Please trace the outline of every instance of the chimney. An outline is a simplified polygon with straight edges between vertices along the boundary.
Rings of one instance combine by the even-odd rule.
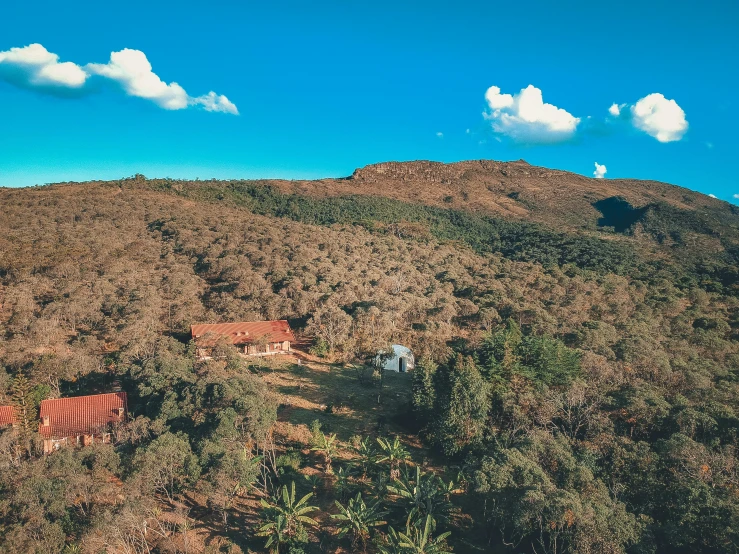
[[[43,426],[49,426],[50,424],[50,418],[47,414],[47,416],[43,416],[42,421]]]

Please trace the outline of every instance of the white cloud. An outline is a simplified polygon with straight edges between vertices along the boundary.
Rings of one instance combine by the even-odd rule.
[[[573,135],[581,119],[575,117],[565,110],[543,102],[542,90],[530,85],[516,94],[501,94],[501,88],[492,85],[486,92],[485,97],[490,111],[484,112],[483,116],[492,122],[493,131],[508,136],[517,142],[536,143],[551,143],[566,140]]]
[[[595,162],[595,170],[593,174],[595,178],[604,178],[605,174],[607,173],[607,169],[605,165],[600,164],[597,162]]]
[[[71,62],[59,62],[59,55],[50,52],[40,44],[35,43],[24,47],[17,47],[0,53],[0,77],[19,85],[25,86],[79,88],[85,84],[88,75],[81,67]]]
[[[235,115],[239,114],[237,107],[224,95],[218,95],[212,91],[205,95],[190,99],[190,103],[193,105],[202,105],[206,111],[214,112],[229,113]]]
[[[716,195],[712,194],[708,194],[709,197],[712,198],[716,199],[717,197]]]
[[[608,110],[611,115],[615,117],[617,117],[621,115],[621,110],[628,104],[621,104],[613,103],[609,109]]]
[[[669,100],[659,93],[652,93],[639,100],[636,104],[631,107],[632,122],[635,127],[647,133],[661,142],[679,141],[688,129],[688,123],[685,117],[685,113],[674,100]]]
[[[735,199],[739,199],[739,194],[734,194],[733,197]]]
[[[444,136],[445,135],[441,132],[437,132],[436,135],[439,138],[443,138]]]
[[[182,87],[174,82],[168,84],[163,81],[152,71],[152,67],[145,54],[139,50],[126,49],[111,53],[110,60],[107,64],[87,64],[86,69],[92,73],[118,82],[127,94],[151,100],[163,108],[172,110],[185,109],[188,105],[188,95]]]
[[[83,90],[88,80],[93,75],[117,82],[128,95],[147,99],[168,110],[178,110],[193,106],[198,106],[209,112],[218,112],[238,115],[238,109],[226,96],[217,94],[212,91],[202,96],[192,97],[176,82],[167,83],[153,72],[151,64],[144,53],[138,50],[126,49],[111,53],[109,62],[105,64],[90,63],[83,67],[71,62],[59,62],[59,56],[50,52],[39,43],[20,48],[13,48],[0,54],[0,78],[16,85],[54,92],[66,90]]]

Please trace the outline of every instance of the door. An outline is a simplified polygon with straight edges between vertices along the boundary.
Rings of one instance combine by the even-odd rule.
[[[406,360],[404,357],[400,357],[399,360],[399,372],[403,373],[404,372],[406,371]]]

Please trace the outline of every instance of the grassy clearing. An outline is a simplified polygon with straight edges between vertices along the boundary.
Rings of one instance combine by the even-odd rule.
[[[291,356],[275,360],[261,375],[278,397],[280,405],[275,433],[286,442],[309,447],[311,437],[309,427],[312,421],[319,420],[325,433],[336,433],[341,443],[347,443],[353,435],[376,435],[380,434],[397,435],[412,448],[418,448],[417,440],[407,434],[407,430],[402,424],[402,417],[409,407],[411,387],[411,375],[388,372],[385,377],[385,383],[382,393],[375,384],[360,384],[353,367],[328,363],[303,357],[299,366],[296,358]]]

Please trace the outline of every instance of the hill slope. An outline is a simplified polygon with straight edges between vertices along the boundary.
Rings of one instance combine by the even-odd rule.
[[[497,251],[516,259],[559,264],[573,263],[584,268],[654,276],[655,268],[668,266],[679,282],[700,282],[704,287],[737,292],[739,257],[739,207],[679,187],[651,181],[593,179],[566,172],[534,167],[522,161],[506,163],[482,160],[447,164],[432,162],[383,163],[356,170],[350,178],[312,181],[221,181],[188,182],[164,180],[148,181],[147,187],[190,198],[228,203],[266,215],[284,217],[315,224],[350,223],[395,225],[396,232],[465,241],[479,252]],[[528,252],[521,252],[521,244],[535,245]],[[572,248],[571,237],[578,237],[579,248]],[[652,267],[645,274],[644,262]]]
[[[732,206],[680,188],[653,182],[596,180],[524,164],[483,161],[444,165],[426,162],[369,166],[344,179],[312,181],[194,181],[129,179],[0,191],[0,403],[18,408],[19,426],[0,430],[0,550],[12,552],[62,551],[66,543],[88,552],[122,552],[132,544],[144,551],[267,551],[257,531],[275,513],[258,505],[295,481],[299,496],[312,492],[319,526],[279,537],[282,552],[356,551],[349,538],[340,536],[335,499],[345,505],[358,493],[388,512],[367,545],[402,552],[388,526],[404,531],[408,517],[426,513],[398,490],[414,488],[415,468],[365,450],[351,435],[359,432],[375,449],[391,449],[395,435],[421,471],[439,533],[449,531],[454,552],[653,552],[736,552],[739,539],[738,457],[739,415],[739,300],[737,296],[737,213]],[[128,394],[133,421],[115,431],[115,443],[39,456],[35,432],[41,399],[108,391],[117,380]],[[255,363],[225,348],[217,359],[196,361],[187,340],[191,323],[287,318],[307,346],[304,365]],[[419,361],[413,374],[382,381],[371,372],[375,355],[391,342],[410,346]],[[333,453],[320,433],[338,434]],[[323,423],[322,431],[308,429],[314,418]]]

